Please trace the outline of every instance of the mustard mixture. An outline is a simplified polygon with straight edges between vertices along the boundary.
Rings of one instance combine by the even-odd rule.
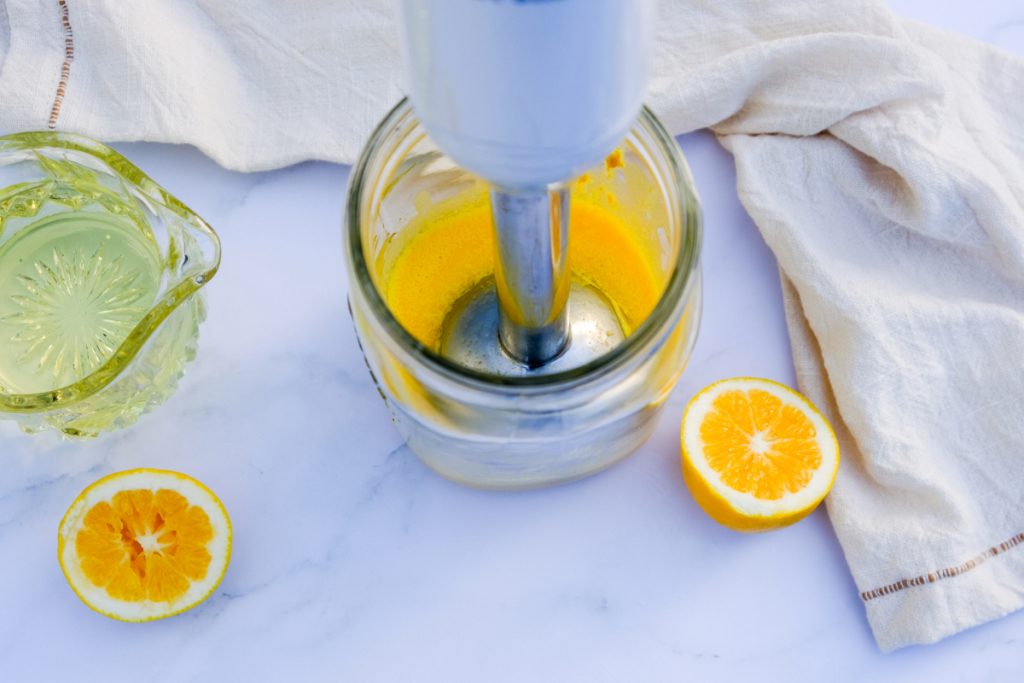
[[[487,193],[481,192],[468,199],[458,198],[428,208],[415,217],[406,230],[412,235],[385,272],[381,273],[385,299],[396,318],[417,340],[433,350],[439,350],[447,315],[460,299],[487,278],[493,278],[495,254],[492,221]],[[663,280],[629,228],[605,207],[573,196],[570,216],[569,263],[574,283],[595,287],[613,307],[627,337],[651,313],[663,290]]]

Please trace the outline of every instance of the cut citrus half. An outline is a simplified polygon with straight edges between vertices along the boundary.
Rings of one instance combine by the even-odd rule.
[[[207,598],[219,584],[226,571],[231,551],[231,528],[229,518],[219,499],[199,481],[178,472],[150,469],[136,469],[108,475],[88,487],[76,499],[61,521],[58,537],[58,555],[61,567],[74,592],[92,609],[114,619],[137,622],[165,618],[190,609]]]
[[[684,413],[681,431],[683,473],[686,484],[702,509],[720,524],[739,531],[760,531],[789,525],[810,514],[831,489],[838,470],[839,449],[833,430],[827,421],[805,397],[781,384],[765,379],[735,378],[712,383],[693,398]]]

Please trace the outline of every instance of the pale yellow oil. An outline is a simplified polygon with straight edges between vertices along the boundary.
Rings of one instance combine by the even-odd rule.
[[[448,314],[464,295],[494,275],[495,252],[492,222],[487,194],[482,192],[434,205],[420,212],[403,232],[408,235],[395,258],[378,262],[378,281],[382,283],[386,302],[398,321],[419,341],[431,349],[438,350]],[[573,196],[570,215],[569,264],[574,282],[598,290],[615,311],[623,331],[627,336],[649,316],[664,289],[664,278],[648,256],[649,250],[639,243],[635,231],[607,207]]]
[[[160,287],[162,272],[160,251],[150,236],[128,220],[111,214],[79,211],[53,214],[24,227],[0,248],[0,388],[6,393],[36,393],[63,387],[80,380],[105,364],[153,304]]]

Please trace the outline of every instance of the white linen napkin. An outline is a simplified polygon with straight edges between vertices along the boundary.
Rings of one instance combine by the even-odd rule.
[[[882,649],[934,641],[1024,606],[1024,515],[1024,61],[974,41],[897,19],[878,0],[808,0],[772,1],[663,0],[650,103],[674,135],[710,126],[736,158],[739,196],[779,260],[799,387],[826,411],[838,431],[844,459],[827,508]],[[392,1],[183,0],[173,3],[8,0],[0,10],[0,126],[8,130],[54,128],[112,140],[148,140],[193,143],[226,167],[254,171],[314,158],[350,163],[375,123],[402,94]]]

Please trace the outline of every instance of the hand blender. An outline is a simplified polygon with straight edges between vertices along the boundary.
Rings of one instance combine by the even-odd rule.
[[[464,365],[493,374],[520,375],[557,372],[586,364],[623,341],[623,334],[608,303],[572,284],[567,260],[570,235],[570,181],[608,155],[623,140],[640,111],[652,48],[654,0],[402,0],[404,49],[411,103],[429,134],[448,157],[489,183],[496,245],[494,288],[465,303],[446,328],[440,353]]]

